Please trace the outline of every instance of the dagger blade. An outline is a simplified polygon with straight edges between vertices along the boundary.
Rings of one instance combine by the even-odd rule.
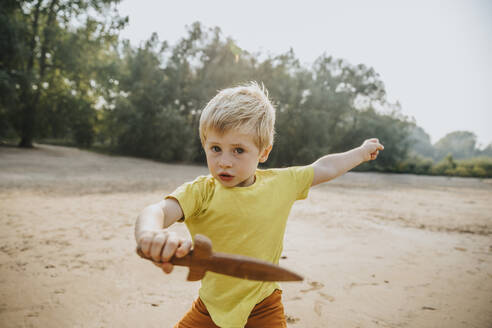
[[[225,254],[216,252],[212,255],[205,265],[208,271],[249,280],[264,281],[302,281],[303,277],[292,271],[269,262],[245,256]]]
[[[243,279],[261,281],[302,281],[303,277],[294,272],[269,262],[254,258],[240,255],[213,252],[211,242],[207,237],[197,234],[195,237],[194,250],[190,251],[187,255],[181,258],[174,257],[169,261],[175,265],[189,267],[188,280],[193,281],[202,279],[206,271],[227,275]],[[153,259],[145,255],[140,248],[137,248],[138,255],[145,259],[153,261]]]

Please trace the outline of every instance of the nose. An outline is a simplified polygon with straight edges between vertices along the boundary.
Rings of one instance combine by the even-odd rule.
[[[220,168],[225,169],[223,168],[228,168],[232,167],[232,160],[225,154],[219,157],[218,164]]]

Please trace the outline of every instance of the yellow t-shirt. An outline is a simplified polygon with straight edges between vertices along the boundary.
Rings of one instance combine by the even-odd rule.
[[[247,187],[225,187],[211,176],[202,176],[181,186],[168,196],[177,199],[184,213],[184,221],[193,237],[199,233],[211,239],[214,251],[249,256],[278,264],[282,250],[286,221],[293,203],[297,200],[306,198],[313,179],[313,166],[303,166],[280,169],[257,170],[255,183]],[[214,273],[208,271],[202,280],[199,295],[217,326],[231,328],[244,327],[253,307],[271,294],[275,289],[279,289],[278,283],[251,281]]]

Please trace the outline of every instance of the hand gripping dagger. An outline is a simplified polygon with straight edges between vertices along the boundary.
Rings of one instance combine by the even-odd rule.
[[[187,279],[189,281],[194,281],[201,280],[207,271],[218,273],[249,280],[268,281],[302,281],[303,277],[291,271],[269,262],[245,256],[215,252],[212,251],[212,242],[206,237],[197,233],[194,239],[194,249],[187,255],[181,258],[174,257],[169,261],[174,265],[190,267]],[[145,259],[153,261],[151,258],[144,255],[140,248],[137,248],[138,255]]]

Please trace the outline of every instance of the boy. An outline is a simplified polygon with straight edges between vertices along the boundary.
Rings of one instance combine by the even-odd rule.
[[[205,151],[210,175],[200,177],[181,186],[159,203],[146,207],[137,219],[134,237],[144,254],[154,259],[165,273],[170,273],[174,267],[168,262],[173,256],[183,257],[190,251],[192,243],[165,229],[177,221],[184,221],[193,238],[197,233],[204,234],[211,239],[214,251],[250,256],[278,264],[282,249],[286,221],[292,205],[297,200],[306,198],[310,187],[335,178],[363,162],[375,159],[383,147],[377,139],[366,140],[363,145],[344,153],[328,155],[307,166],[265,170],[257,169],[258,164],[266,161],[272,148],[274,131],[275,113],[265,89],[253,84],[222,90],[207,104],[200,117],[200,138]],[[207,272],[201,283],[198,299],[193,303],[192,308],[174,328],[205,327],[286,327],[279,284],[275,283],[244,280],[214,273]]]

